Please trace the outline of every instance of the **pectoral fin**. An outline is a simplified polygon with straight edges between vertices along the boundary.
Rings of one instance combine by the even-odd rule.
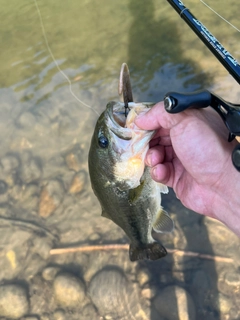
[[[162,209],[158,213],[156,221],[154,222],[153,227],[154,231],[158,233],[169,233],[173,231],[174,227],[174,223],[172,219],[170,217],[167,212]]]

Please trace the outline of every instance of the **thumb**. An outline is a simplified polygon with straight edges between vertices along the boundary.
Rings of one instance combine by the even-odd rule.
[[[153,106],[148,112],[138,115],[135,120],[135,124],[140,128],[146,130],[155,130],[161,128],[161,127],[165,129],[170,129],[172,128],[180,122],[186,117],[185,112],[176,114],[170,114],[166,112],[163,101],[162,101]]]

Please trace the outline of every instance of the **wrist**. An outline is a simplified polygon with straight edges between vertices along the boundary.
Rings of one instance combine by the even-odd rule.
[[[228,165],[228,169],[225,170],[223,177],[219,183],[213,203],[212,211],[213,213],[213,217],[221,221],[228,227],[237,235],[240,237],[240,173],[236,170],[231,161]]]

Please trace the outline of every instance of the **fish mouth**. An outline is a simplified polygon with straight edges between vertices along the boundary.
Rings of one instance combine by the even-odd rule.
[[[110,101],[112,102],[109,102],[106,109],[107,111],[107,124],[109,129],[119,138],[125,140],[130,140],[132,139],[133,131],[131,128],[126,127],[127,116],[133,107],[136,111],[136,114],[138,109],[145,108],[149,108],[155,104],[153,103],[140,103],[130,102],[128,103],[128,107],[127,111],[125,108],[125,104],[122,102]],[[138,128],[137,131],[141,132],[142,130]]]

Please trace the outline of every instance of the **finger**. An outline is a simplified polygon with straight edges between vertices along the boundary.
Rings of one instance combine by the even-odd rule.
[[[166,162],[168,163],[160,164],[159,164],[155,166],[151,169],[151,175],[154,181],[159,182],[168,186],[171,187],[173,186],[173,179],[174,175],[173,170],[173,166],[171,162]]]
[[[150,148],[146,156],[146,164],[151,167],[152,167],[160,163],[162,163],[165,157],[165,154],[164,147],[159,145],[157,146],[153,146],[155,147]]]
[[[185,112],[180,113],[176,114],[171,114],[167,113],[164,107],[164,103],[163,102],[159,102],[152,108],[146,113],[140,115],[136,117],[135,122],[137,126],[143,129],[148,130],[155,130],[161,128],[161,127],[165,129],[170,129],[176,125],[183,120],[186,116]]]

